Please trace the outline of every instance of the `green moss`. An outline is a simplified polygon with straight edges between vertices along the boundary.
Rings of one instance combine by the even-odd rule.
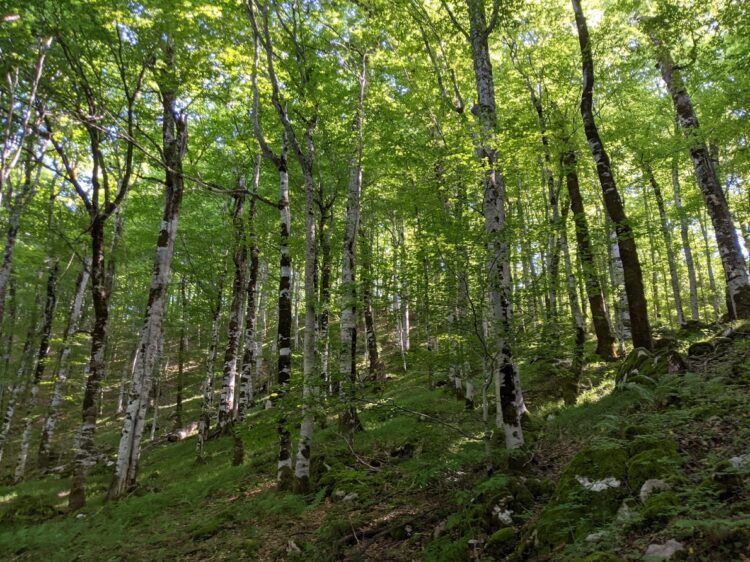
[[[496,556],[502,556],[510,552],[515,545],[516,539],[516,531],[510,527],[506,527],[495,532],[490,536],[487,542],[486,547],[487,552]]]
[[[647,525],[652,525],[665,522],[678,512],[678,507],[680,504],[680,500],[676,493],[669,491],[653,494],[648,498],[640,513],[643,521]]]
[[[676,454],[671,446],[666,442],[665,446],[658,448],[652,448],[641,452],[632,457],[628,463],[627,472],[627,479],[631,489],[638,491],[646,480],[657,478],[665,479],[671,476],[676,475],[677,469],[681,464],[681,458]]]

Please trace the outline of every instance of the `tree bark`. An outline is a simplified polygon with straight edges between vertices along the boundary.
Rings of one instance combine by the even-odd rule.
[[[177,382],[174,418],[174,431],[180,429],[183,425],[183,401],[184,379],[185,357],[187,349],[187,326],[188,324],[187,311],[186,279],[183,273],[180,280],[180,301],[181,305],[180,328],[180,334],[178,351]]]
[[[593,111],[594,67],[591,42],[585,17],[579,0],[572,0],[582,59],[583,87],[580,106],[586,135],[596,166],[607,212],[615,227],[618,248],[623,267],[625,289],[627,296],[633,343],[635,347],[652,348],[652,340],[640,261],[637,252],[634,234],[625,213],[625,209],[616,185],[609,157],[600,138]]]
[[[729,314],[730,318],[750,319],[750,278],[726,197],[718,178],[717,172],[706,144],[701,134],[699,122],[679,68],[674,62],[668,49],[661,39],[653,30],[649,30],[649,36],[656,51],[657,65],[673,101],[679,124],[690,144],[690,154],[695,170],[696,178],[712,223],[724,273],[728,295]]]
[[[218,287],[215,304],[212,309],[212,318],[209,345],[207,352],[206,371],[202,387],[202,396],[201,411],[198,424],[197,455],[197,461],[202,463],[205,459],[204,454],[205,439],[207,439],[211,420],[211,409],[214,399],[215,363],[218,350],[221,313],[223,305],[225,284],[227,273],[227,254],[225,253],[223,261],[223,267],[217,283]]]
[[[119,444],[115,472],[107,495],[108,499],[116,499],[135,485],[139,464],[142,440],[145,427],[145,417],[155,369],[161,354],[160,343],[163,338],[163,324],[166,309],[171,266],[184,188],[182,164],[187,148],[187,116],[177,109],[177,89],[174,47],[171,38],[168,38],[164,49],[165,68],[157,78],[162,102],[162,142],[163,166],[165,170],[164,197],[164,207],[149,292],[139,344],[140,351],[137,357]]]
[[[356,351],[357,337],[356,306],[357,301],[356,280],[356,241],[360,220],[360,203],[362,191],[362,163],[365,95],[367,84],[367,58],[364,54],[361,59],[361,67],[357,77],[359,84],[359,96],[353,122],[355,141],[354,153],[350,161],[345,230],[344,234],[341,282],[340,344],[339,363],[339,371],[340,379],[345,386],[345,409],[341,417],[341,425],[350,437],[354,432],[363,430],[355,405],[357,386]]]
[[[42,324],[39,339],[39,345],[32,378],[30,393],[26,402],[26,413],[24,419],[24,426],[21,438],[19,453],[14,476],[14,482],[19,484],[24,478],[26,469],[31,433],[33,426],[33,414],[38,402],[39,386],[43,377],[50,348],[50,341],[52,326],[57,300],[57,283],[59,263],[55,260],[48,260],[49,273],[46,288],[46,297]]]
[[[242,333],[243,313],[244,302],[247,291],[246,281],[247,255],[247,247],[245,237],[245,220],[244,213],[245,193],[239,193],[234,196],[234,204],[232,220],[234,252],[233,250],[234,278],[228,324],[228,338],[224,356],[222,385],[218,413],[218,426],[221,431],[227,431],[234,418],[235,390]],[[240,192],[245,190],[245,179],[243,175],[240,179]]]
[[[697,284],[695,268],[689,236],[689,226],[688,219],[683,208],[680,190],[679,173],[676,159],[674,159],[672,165],[672,181],[675,205],[680,221],[680,233],[683,252],[688,275],[691,313],[691,318],[694,322],[699,320],[699,310]]]
[[[496,424],[504,429],[506,448],[513,449],[522,446],[524,441],[521,418],[525,410],[517,365],[513,361],[510,343],[512,312],[512,282],[510,272],[508,243],[504,236],[506,229],[506,189],[495,146],[497,122],[494,82],[488,42],[488,36],[492,29],[487,25],[484,0],[467,0],[470,25],[468,37],[472,48],[474,73],[477,92],[477,105],[471,109],[481,128],[476,144],[477,155],[483,166],[484,212],[485,226],[488,242],[488,286],[489,290],[493,344],[492,361],[496,392]]]
[[[586,291],[597,341],[596,353],[604,360],[610,360],[614,358],[614,340],[605,307],[605,302],[598,276],[592,250],[588,224],[582,199],[576,167],[577,163],[576,152],[569,150],[563,155],[563,164],[566,176],[566,184],[573,216],[577,246],[577,252],[584,278]]]
[[[89,262],[87,258],[76,281],[74,296],[71,306],[67,325],[63,337],[62,346],[59,356],[54,388],[47,415],[43,425],[38,457],[38,466],[43,470],[49,466],[51,460],[52,446],[67,379],[70,362],[70,356],[72,349],[72,339],[77,332],[83,309],[85,293],[89,280]]]
[[[249,208],[248,219],[249,241],[249,256],[250,260],[246,296],[245,330],[244,335],[245,346],[240,377],[240,393],[238,409],[238,420],[244,421],[247,409],[254,403],[254,389],[253,379],[256,368],[256,357],[255,336],[257,300],[257,287],[259,267],[259,252],[255,222],[256,218],[257,200],[256,195],[259,187],[260,175],[261,156],[258,155],[255,162],[252,197]]]
[[[663,196],[659,185],[654,176],[653,171],[648,163],[644,163],[645,170],[654,193],[657,205],[662,233],[666,249],[670,280],[677,318],[677,322],[681,325],[685,323],[678,273],[673,244],[673,239],[672,228],[667,216]]]

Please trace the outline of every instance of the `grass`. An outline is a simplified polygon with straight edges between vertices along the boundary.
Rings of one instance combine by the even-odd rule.
[[[247,453],[243,466],[231,467],[231,439],[222,437],[208,442],[205,464],[195,464],[195,438],[145,448],[137,489],[120,501],[104,504],[103,493],[111,477],[111,468],[101,467],[91,475],[89,504],[78,516],[65,512],[68,481],[61,477],[32,478],[16,486],[0,486],[0,558],[10,560],[213,560],[246,559],[269,560],[404,559],[467,560],[475,547],[493,559],[542,559],[549,555],[519,548],[533,535],[540,514],[554,502],[557,477],[579,450],[605,443],[631,448],[640,439],[672,440],[685,463],[671,484],[679,504],[645,517],[635,502],[638,490],[627,491],[637,513],[630,522],[612,519],[600,528],[606,541],[598,544],[576,536],[553,552],[554,559],[581,559],[598,551],[616,551],[619,558],[639,559],[649,542],[670,538],[684,541],[698,560],[733,560],[750,539],[750,504],[745,473],[725,475],[733,494],[723,491],[716,468],[732,456],[745,453],[750,432],[750,340],[741,339],[702,372],[660,377],[653,385],[632,385],[622,390],[614,389],[615,364],[588,363],[578,403],[567,408],[550,388],[555,375],[548,365],[522,354],[522,371],[534,417],[528,432],[529,444],[516,458],[494,448],[495,475],[488,477],[479,408],[471,413],[447,389],[428,389],[426,370],[415,353],[413,371],[392,374],[382,393],[370,387],[359,406],[364,429],[349,446],[332,415],[315,431],[313,463],[320,471],[317,487],[307,497],[275,491],[276,410],[254,409],[239,431]],[[510,530],[500,533],[491,509],[504,497],[512,497],[516,506]],[[114,419],[102,427],[100,442],[110,447],[116,440],[117,423]],[[188,408],[186,420],[196,413]]]

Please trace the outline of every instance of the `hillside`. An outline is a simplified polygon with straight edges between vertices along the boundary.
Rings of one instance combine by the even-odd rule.
[[[522,370],[530,398],[529,439],[526,446],[510,455],[500,448],[493,452],[494,473],[487,475],[478,411],[466,412],[464,403],[443,387],[430,390],[415,353],[413,370],[390,376],[382,394],[371,390],[362,400],[363,430],[349,447],[332,418],[316,436],[315,490],[307,496],[275,492],[274,409],[256,408],[239,429],[246,451],[246,463],[231,467],[231,437],[209,440],[206,464],[194,463],[195,437],[145,447],[140,484],[129,496],[108,504],[101,501],[111,473],[104,465],[92,476],[95,497],[81,513],[66,513],[66,479],[52,476],[0,488],[0,557],[9,560],[237,560],[585,560],[589,561],[642,560],[649,549],[676,541],[682,549],[672,559],[729,561],[744,560],[750,544],[750,459],[747,448],[750,419],[750,328],[746,323],[731,330],[730,337],[712,337],[717,328],[681,334],[677,344],[684,354],[693,342],[710,342],[692,348],[688,372],[673,375],[648,364],[619,389],[614,382],[624,363],[591,365],[583,375],[588,387],[573,406],[563,406],[559,400],[543,401],[555,373],[524,363]],[[653,491],[641,502],[645,481],[652,482]]]

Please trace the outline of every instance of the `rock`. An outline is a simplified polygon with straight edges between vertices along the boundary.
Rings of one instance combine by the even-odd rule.
[[[435,527],[433,531],[433,538],[435,539],[442,535],[446,530],[447,528],[447,520],[444,520],[439,523]]]
[[[513,510],[497,505],[494,505],[492,513],[493,513],[493,517],[503,524],[507,526],[512,525],[513,521],[512,518]]]
[[[580,476],[576,476],[576,480],[587,490],[595,492],[600,492],[612,488],[616,488],[620,486],[621,482],[615,478],[611,477],[607,477],[599,480],[589,480],[588,478]]]
[[[678,344],[678,340],[674,336],[668,335],[663,336],[654,340],[653,345],[655,351],[667,350],[671,350],[676,348]]]
[[[601,542],[609,534],[605,531],[596,531],[598,532],[591,533],[584,538],[585,542],[590,543],[594,543]]]
[[[335,500],[342,500],[347,495],[345,491],[343,490],[337,489],[339,490],[334,490],[332,494],[332,498]]]
[[[714,352],[714,346],[711,342],[705,341],[703,342],[697,342],[689,346],[688,351],[688,356],[693,357],[699,357],[708,355]]]
[[[673,539],[669,539],[665,544],[653,544],[649,545],[644,555],[645,558],[652,558],[660,560],[670,560],[676,553],[681,551],[685,548],[683,544]]]
[[[733,457],[729,459],[729,462],[735,469],[740,470],[750,469],[750,453],[742,455]]]
[[[358,494],[354,492],[350,492],[352,493],[347,494],[344,496],[342,501],[346,502],[350,502],[355,500],[358,498]]]
[[[639,496],[641,502],[645,504],[648,499],[654,492],[670,490],[670,486],[663,480],[659,479],[647,479],[643,484],[640,489]]]
[[[623,523],[627,522],[633,519],[636,514],[636,512],[628,505],[627,501],[623,501],[623,502],[617,511],[616,516],[616,521]]]

